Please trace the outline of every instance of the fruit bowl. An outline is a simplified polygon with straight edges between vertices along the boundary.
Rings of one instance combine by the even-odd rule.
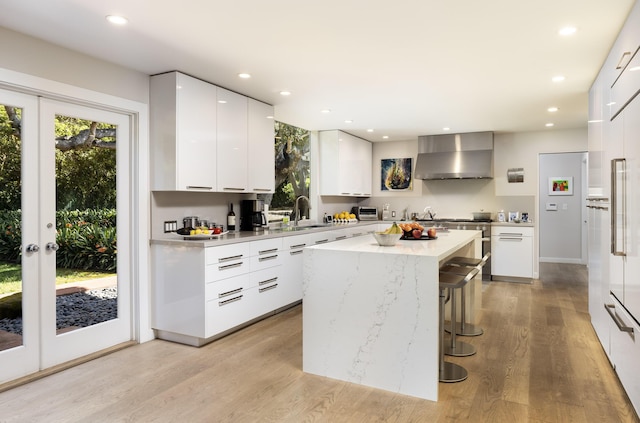
[[[380,246],[395,246],[399,238],[398,235],[400,234],[387,234],[379,232],[376,232],[372,234]]]

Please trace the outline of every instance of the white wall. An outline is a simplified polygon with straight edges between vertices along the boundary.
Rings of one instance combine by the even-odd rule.
[[[553,153],[540,155],[539,198],[539,228],[540,262],[586,264],[586,259],[583,255],[586,249],[585,229],[585,201],[586,193],[582,191],[586,186],[585,182],[586,172],[586,152],[578,153]],[[573,185],[572,195],[550,195],[548,186],[550,177],[571,177]],[[558,206],[556,210],[547,210],[546,203],[554,203]]]
[[[0,67],[83,88],[147,104],[149,99],[149,76],[145,74],[95,58],[1,27],[0,33],[2,61]]]

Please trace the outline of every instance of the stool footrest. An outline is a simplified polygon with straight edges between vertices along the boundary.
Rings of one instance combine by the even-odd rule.
[[[439,373],[439,382],[450,383],[460,382],[464,380],[468,377],[468,371],[463,367],[454,363],[447,362],[445,361],[441,366]]]

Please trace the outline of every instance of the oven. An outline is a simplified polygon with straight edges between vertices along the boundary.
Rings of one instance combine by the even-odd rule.
[[[433,220],[420,221],[426,227],[433,226],[437,228],[444,228],[450,230],[478,230],[482,231],[482,256],[486,255],[489,252],[491,252],[491,220],[453,219],[437,219]],[[487,281],[491,281],[491,260],[488,260],[482,269],[482,280]]]

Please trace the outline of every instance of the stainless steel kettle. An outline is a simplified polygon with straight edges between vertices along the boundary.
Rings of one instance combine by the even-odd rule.
[[[188,216],[183,218],[183,227],[186,228],[196,228],[198,224],[198,220],[199,220],[197,216]]]

